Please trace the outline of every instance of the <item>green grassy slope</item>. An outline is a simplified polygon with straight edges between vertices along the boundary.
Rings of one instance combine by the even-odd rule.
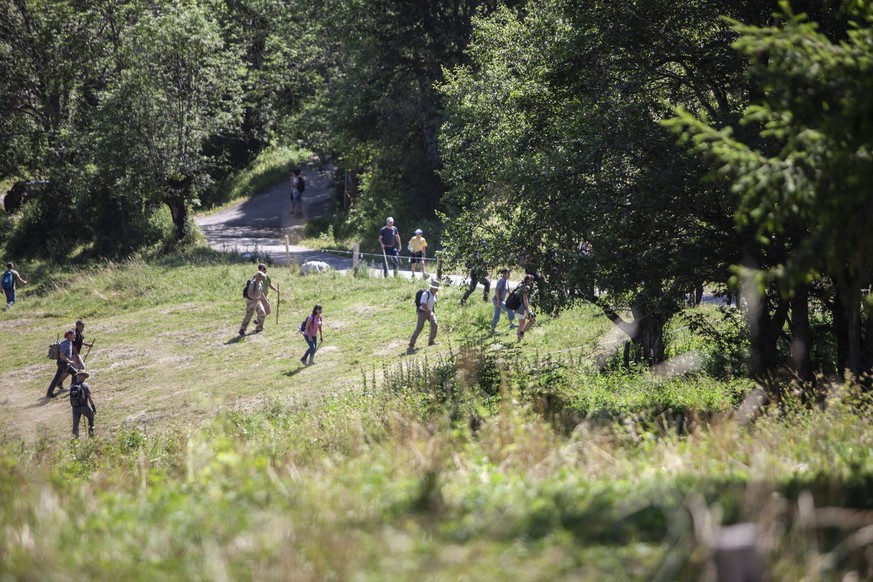
[[[584,307],[542,322],[519,347],[509,333],[488,339],[489,307],[481,301],[460,309],[457,289],[441,290],[439,345],[406,357],[405,346],[414,323],[412,299],[419,282],[325,275],[307,278],[275,266],[270,273],[284,292],[279,326],[271,317],[265,333],[235,340],[243,309],[240,287],[255,267],[201,251],[153,264],[133,263],[60,273],[41,265],[13,310],[0,315],[5,341],[0,348],[0,367],[7,385],[0,407],[0,579],[91,579],[486,580],[700,580],[709,570],[707,523],[753,520],[769,539],[768,567],[774,579],[798,579],[817,567],[815,579],[835,579],[866,564],[862,549],[837,545],[843,536],[812,537],[795,509],[802,491],[808,491],[813,504],[871,508],[871,409],[865,395],[838,391],[825,411],[786,407],[744,426],[729,413],[750,391],[747,382],[720,382],[699,373],[657,377],[638,371],[600,375],[592,362],[618,340],[605,320]],[[69,441],[70,405],[63,399],[40,401],[55,366],[44,357],[45,344],[80,316],[87,321],[86,337],[98,341],[88,358],[98,406],[98,438]],[[315,366],[303,369],[298,360],[306,346],[294,330],[316,300],[325,305],[325,341]],[[696,340],[675,329],[680,348],[694,348]],[[833,559],[819,559],[836,547]]]

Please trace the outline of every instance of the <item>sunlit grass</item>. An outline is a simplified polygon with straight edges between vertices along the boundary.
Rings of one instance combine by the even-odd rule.
[[[282,290],[279,326],[272,315],[265,333],[234,340],[244,305],[239,291],[255,266],[203,250],[151,263],[136,261],[68,270],[33,264],[34,282],[13,310],[0,316],[7,341],[0,348],[0,369],[11,388],[0,408],[0,532],[0,573],[15,579],[252,579],[455,580],[473,574],[473,579],[541,580],[612,579],[649,580],[668,571],[667,579],[700,580],[708,570],[708,541],[694,520],[753,521],[773,540],[769,563],[776,580],[809,576],[808,563],[834,548],[840,537],[813,546],[794,509],[803,491],[809,491],[816,506],[867,508],[873,464],[870,397],[851,388],[834,392],[827,409],[810,409],[790,399],[750,423],[733,412],[753,387],[744,381],[724,382],[690,369],[655,376],[642,369],[600,371],[611,328],[595,310],[580,307],[555,318],[544,317],[520,345],[510,332],[489,338],[490,305],[478,301],[459,307],[460,290],[449,286],[439,292],[440,346],[404,355],[414,323],[412,299],[420,282],[330,274],[308,277],[274,266],[269,271]],[[45,345],[79,316],[87,319],[86,337],[98,341],[88,358],[98,406],[98,438],[69,443],[70,407],[62,398],[37,407],[54,367],[44,356]],[[316,301],[325,306],[325,341],[313,367],[303,368],[297,360],[306,347],[294,329]],[[855,566],[845,556],[824,567],[816,579],[837,579]]]

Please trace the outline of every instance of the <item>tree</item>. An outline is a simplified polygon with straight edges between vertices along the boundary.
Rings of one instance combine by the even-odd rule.
[[[736,119],[749,94],[742,59],[729,48],[735,36],[719,15],[727,12],[761,19],[761,8],[752,3],[708,2],[676,3],[656,0],[628,4],[553,0],[532,5],[524,18],[505,10],[488,19],[478,20],[470,52],[472,66],[453,69],[443,87],[449,115],[441,141],[446,162],[442,175],[451,188],[447,236],[459,259],[463,249],[486,239],[495,264],[523,255],[527,268],[543,272],[547,284],[539,299],[546,309],[556,312],[581,299],[593,302],[632,339],[640,358],[655,364],[665,358],[664,326],[681,307],[681,294],[702,281],[726,281],[729,265],[742,258],[743,235],[733,230],[731,217],[737,203],[722,188],[705,180],[706,166],[683,151],[659,122],[671,114],[670,102],[705,109],[720,120]],[[591,244],[592,253],[579,252],[581,243]],[[620,314],[620,309],[630,309],[632,321]]]
[[[738,221],[754,226],[763,245],[788,235],[794,240],[783,261],[763,269],[759,281],[777,283],[784,296],[793,298],[802,319],[806,310],[805,298],[814,282],[835,286],[833,307],[842,368],[856,375],[862,370],[866,352],[873,351],[873,337],[868,333],[865,346],[862,331],[862,291],[873,279],[873,245],[868,228],[873,199],[869,184],[873,183],[873,109],[869,97],[873,84],[873,7],[866,3],[847,4],[850,26],[844,34],[830,26],[830,37],[822,32],[820,26],[803,14],[795,14],[787,2],[781,2],[780,25],[767,28],[733,22],[741,36],[734,46],[751,61],[755,78],[760,84],[760,99],[744,113],[743,122],[761,128],[761,136],[780,145],[775,152],[765,151],[702,114],[695,116],[681,109],[671,125],[692,141],[697,149],[718,161],[720,173],[730,180],[733,192],[741,199]],[[809,352],[809,345],[800,345],[801,352]]]
[[[194,4],[154,6],[123,32],[117,66],[119,71],[101,96],[100,117],[98,128],[100,156],[113,180],[114,187],[149,201],[163,203],[170,209],[177,239],[183,239],[187,232],[190,206],[211,181],[210,173],[220,161],[207,147],[210,141],[230,134],[237,128],[241,118],[244,72],[239,53],[223,40],[220,28],[205,6]]]

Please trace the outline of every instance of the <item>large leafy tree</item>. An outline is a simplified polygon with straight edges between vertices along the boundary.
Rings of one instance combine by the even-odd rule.
[[[802,14],[795,14],[787,2],[783,2],[779,26],[761,27],[735,24],[741,37],[734,46],[750,59],[761,91],[755,105],[746,110],[744,121],[762,129],[763,137],[780,145],[775,152],[764,150],[715,120],[682,112],[673,125],[694,139],[698,149],[718,160],[722,174],[731,179],[733,192],[741,199],[739,222],[753,226],[766,246],[789,236],[793,242],[780,262],[764,266],[759,281],[777,283],[784,295],[796,298],[793,304],[805,318],[806,300],[812,282],[819,288],[833,286],[840,366],[854,374],[873,366],[873,320],[867,314],[868,328],[864,342],[861,290],[873,281],[873,243],[869,234],[869,217],[873,208],[873,106],[869,98],[873,84],[873,8],[867,3],[847,4],[851,26],[844,34],[831,25],[826,31]],[[810,346],[800,345],[799,350],[808,353]]]
[[[754,3],[645,1],[632,4],[552,0],[534,5],[524,19],[508,11],[480,21],[471,48],[472,66],[455,68],[443,87],[450,115],[442,140],[446,163],[443,178],[451,185],[455,216],[449,220],[449,239],[459,258],[475,244],[486,247],[494,263],[521,258],[531,270],[541,271],[546,282],[539,301],[546,309],[558,311],[579,298],[594,302],[635,342],[642,358],[653,363],[665,358],[664,325],[679,308],[682,292],[705,280],[726,280],[729,266],[742,256],[744,239],[733,230],[731,217],[737,201],[725,190],[704,180],[706,168],[675,145],[673,137],[658,122],[671,114],[670,103],[687,104],[724,120],[735,119],[748,96],[742,59],[729,48],[736,36],[719,16],[727,12],[757,21],[763,17]],[[591,253],[579,251],[580,242],[590,244]],[[619,311],[630,309],[630,319]]]
[[[450,67],[462,61],[472,27],[472,18],[479,11],[487,12],[506,2],[491,0],[437,0],[430,2],[413,2],[406,0],[329,0],[312,3],[305,26],[318,26],[317,39],[325,62],[313,63],[324,76],[325,90],[319,102],[325,147],[338,155],[341,168],[360,175],[360,187],[350,190],[351,224],[371,228],[389,212],[398,216],[432,219],[444,191],[436,171],[443,165],[438,145],[438,132],[443,119],[442,98],[434,86],[443,79],[443,67]]]
[[[220,27],[207,8],[196,4],[167,4],[154,7],[140,16],[136,23],[123,31],[118,58],[118,73],[108,85],[101,99],[99,128],[100,156],[117,190],[136,193],[142,200],[165,204],[171,212],[177,238],[184,239],[188,226],[190,206],[211,182],[211,173],[221,161],[207,144],[236,130],[241,117],[244,71],[239,52],[222,38]]]

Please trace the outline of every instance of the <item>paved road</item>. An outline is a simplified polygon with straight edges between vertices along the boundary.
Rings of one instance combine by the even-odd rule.
[[[268,255],[273,263],[286,264],[290,261],[300,263],[312,260],[324,261],[337,269],[351,268],[351,259],[339,257],[294,244],[285,245],[286,235],[292,240],[298,240],[303,231],[306,219],[322,216],[329,211],[332,199],[333,183],[331,172],[332,168],[316,169],[305,167],[302,172],[307,185],[303,195],[304,218],[296,218],[290,212],[290,180],[276,184],[222,211],[197,218],[196,222],[203,231],[211,247],[222,252]]]
[[[334,186],[331,167],[320,169],[305,167],[302,172],[307,185],[303,195],[304,218],[296,218],[290,212],[290,179],[274,185],[220,212],[196,218],[197,223],[203,231],[211,247],[219,251],[240,254],[268,254],[273,263],[287,265],[289,261],[301,264],[307,261],[321,261],[327,263],[337,270],[344,271],[352,268],[352,256],[336,255],[293,244],[285,245],[285,236],[292,240],[299,240],[305,226],[305,220],[322,216],[330,211]],[[364,257],[372,265],[381,265],[382,259],[378,257]],[[405,269],[399,271],[400,275],[409,278],[408,266],[404,265]],[[463,277],[451,276],[454,283],[462,283]],[[379,267],[371,272],[378,277],[382,272]]]

